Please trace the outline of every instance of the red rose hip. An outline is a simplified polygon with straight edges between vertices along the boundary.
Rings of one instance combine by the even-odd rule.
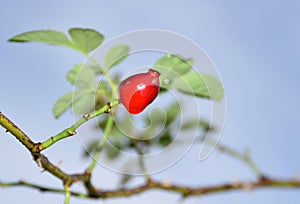
[[[119,88],[119,94],[120,102],[122,103],[129,113],[133,114],[137,114],[143,111],[157,96],[160,88],[160,84],[159,79],[160,73],[150,68],[147,73],[142,73],[131,76],[120,83]]]

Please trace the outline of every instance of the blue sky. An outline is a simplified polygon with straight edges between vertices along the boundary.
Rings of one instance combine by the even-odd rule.
[[[23,2],[13,0],[2,1],[0,9],[0,23],[2,27],[0,38],[1,62],[1,91],[0,110],[21,127],[36,141],[44,140],[49,136],[70,125],[74,118],[68,113],[58,120],[54,119],[51,112],[53,103],[63,94],[69,91],[71,87],[66,82],[64,76],[73,64],[83,61],[84,57],[74,51],[63,48],[32,43],[28,44],[7,43],[6,40],[18,33],[36,29],[57,29],[65,32],[71,27],[90,27],[102,32],[107,40],[123,33],[141,29],[163,29],[178,33],[192,40],[204,49],[217,67],[226,88],[227,110],[227,117],[221,141],[239,150],[249,147],[254,159],[262,170],[276,177],[288,178],[300,174],[300,165],[296,160],[300,140],[298,136],[298,126],[300,94],[298,81],[300,61],[300,38],[299,15],[300,4],[298,0],[256,1],[195,1],[178,2],[174,1],[95,1],[29,1]],[[170,169],[157,175],[157,178],[166,178],[180,183],[203,184],[212,184],[239,179],[252,179],[253,175],[245,166],[238,161],[216,152],[203,162],[197,160],[199,150],[198,146],[191,149],[186,156]],[[26,150],[12,137],[1,131],[0,136],[1,181],[13,181],[21,179],[39,183],[43,182],[53,186],[60,186],[60,182],[46,173],[41,173]],[[249,193],[241,192],[208,196],[201,198],[191,198],[185,203],[223,203],[260,203],[264,202],[279,203],[291,203],[300,198],[300,193],[295,190],[262,190]],[[63,168],[68,172],[81,171],[88,162],[80,158],[81,145],[79,140],[69,138],[67,150],[65,141],[59,143],[45,152],[54,163],[63,162]],[[40,193],[32,190],[20,188],[0,189],[0,201],[7,203],[38,201],[43,200],[43,203],[61,203],[63,199],[62,195]],[[166,203],[178,203],[178,196],[152,191],[133,198],[115,199],[104,203],[137,203],[157,200]],[[98,177],[94,178],[102,185],[110,187],[116,182],[114,173],[99,168]],[[97,203],[94,201],[87,201],[72,199],[72,203]]]

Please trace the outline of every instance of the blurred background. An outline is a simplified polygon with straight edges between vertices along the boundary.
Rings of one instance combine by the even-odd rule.
[[[52,114],[52,106],[60,96],[70,91],[71,87],[65,80],[65,75],[75,63],[85,60],[84,56],[71,50],[37,43],[23,44],[8,43],[7,39],[22,32],[38,29],[54,29],[66,32],[71,27],[80,27],[93,28],[104,34],[107,40],[123,33],[141,29],[163,29],[178,33],[192,40],[205,50],[218,69],[225,87],[227,103],[227,116],[221,142],[241,151],[249,147],[253,159],[264,173],[280,178],[288,178],[300,176],[300,163],[296,161],[300,142],[298,131],[300,93],[298,78],[300,74],[300,39],[299,14],[300,2],[296,0],[258,1],[189,1],[183,2],[154,0],[150,2],[132,1],[98,1],[94,0],[80,1],[29,1],[3,0],[0,7],[0,21],[1,25],[0,46],[1,53],[0,72],[1,81],[0,110],[36,141],[42,141],[73,123],[72,113],[65,114],[57,121]],[[243,163],[216,151],[204,161],[198,161],[199,146],[195,145],[182,159],[169,169],[154,175],[155,178],[193,186],[213,185],[240,180],[254,180],[254,175]],[[103,200],[87,200],[71,198],[71,203],[151,203],[155,202],[168,203],[254,203],[268,202],[273,203],[293,203],[300,198],[299,190],[273,189],[261,189],[250,192],[242,191],[228,192],[199,197],[193,197],[183,200],[176,194],[153,190],[133,197]],[[4,182],[23,180],[60,188],[61,182],[48,173],[42,173],[33,161],[29,153],[15,138],[8,134],[1,127],[0,136],[0,180]],[[82,146],[78,139],[70,138],[55,145],[44,152],[54,164],[62,162],[62,169],[69,173],[75,173],[83,171],[89,161],[82,159]],[[0,189],[0,203],[7,203],[63,203],[63,194],[43,193],[27,188],[17,187],[15,188]],[[118,175],[100,166],[95,173],[95,181],[104,188],[113,188],[118,182]],[[80,190],[81,185],[74,188]]]

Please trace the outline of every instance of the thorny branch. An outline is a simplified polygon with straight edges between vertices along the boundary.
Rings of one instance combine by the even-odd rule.
[[[219,146],[218,149],[245,162],[253,171],[257,173],[257,180],[253,181],[248,181],[234,182],[210,186],[206,186],[192,187],[170,183],[171,182],[163,182],[155,181],[148,176],[144,184],[134,187],[111,190],[106,190],[102,189],[100,190],[91,183],[91,175],[92,173],[88,167],[83,173],[69,175],[56,166],[51,163],[46,156],[40,153],[38,146],[46,143],[35,143],[20,129],[4,115],[0,111],[0,125],[2,126],[15,137],[28,149],[39,166],[61,180],[64,185],[64,189],[51,188],[23,181],[20,181],[12,183],[5,183],[0,181],[0,187],[6,188],[4,187],[22,186],[39,190],[43,192],[61,193],[66,194],[65,203],[69,203],[70,195],[82,198],[93,198],[95,199],[100,198],[123,197],[139,194],[153,189],[157,189],[179,193],[184,197],[199,195],[204,195],[235,190],[244,190],[248,191],[263,188],[300,188],[300,180],[294,179],[278,179],[266,176],[259,171],[256,171],[256,167],[254,163],[250,158],[249,154],[241,154],[224,145]],[[86,115],[71,127],[63,131],[64,133],[71,130],[74,131],[86,121],[92,117],[96,117],[100,113],[106,113],[113,106],[108,104],[98,112]],[[87,191],[87,193],[74,192],[70,190],[71,185],[76,182],[80,182],[83,183]],[[116,101],[114,105],[116,105],[120,102]],[[53,144],[50,141],[49,146]],[[57,135],[61,136],[62,132]]]
[[[180,194],[184,197],[191,196],[212,194],[222,192],[237,190],[242,190],[247,191],[256,190],[262,188],[300,188],[300,181],[295,179],[281,179],[266,178],[255,181],[250,181],[238,182],[226,183],[218,185],[209,186],[201,187],[189,187],[181,185],[177,185],[167,182],[159,182],[151,180],[147,180],[145,184],[130,188],[123,189],[94,191],[93,193],[82,193],[70,191],[70,195],[82,198],[104,198],[121,197],[125,197],[134,195],[142,193],[154,189],[158,189],[172,192],[176,192]],[[0,181],[0,186],[5,187],[19,186],[23,186],[40,190],[42,192],[65,193],[65,190],[59,189],[50,188],[34,184],[29,183],[22,181],[12,183],[1,183]]]

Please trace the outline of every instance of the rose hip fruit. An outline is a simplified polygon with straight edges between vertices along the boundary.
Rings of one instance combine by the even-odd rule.
[[[157,96],[160,88],[160,84],[159,79],[160,73],[150,68],[147,73],[142,73],[131,76],[120,83],[119,88],[119,94],[120,102],[122,103],[129,113],[133,114],[137,114],[143,111]]]

